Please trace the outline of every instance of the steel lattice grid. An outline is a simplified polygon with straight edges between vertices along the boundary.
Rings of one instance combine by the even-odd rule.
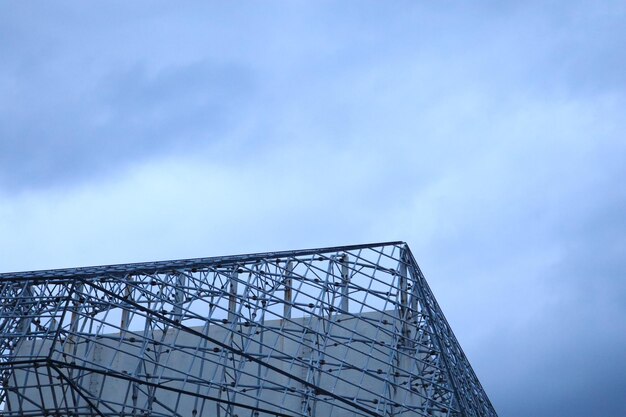
[[[406,244],[393,243],[273,253],[2,275],[2,397],[6,415],[83,415],[220,416],[404,415],[443,416],[496,414],[449,327]]]

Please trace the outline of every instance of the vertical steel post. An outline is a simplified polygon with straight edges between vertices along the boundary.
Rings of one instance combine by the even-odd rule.
[[[130,309],[122,307],[122,312],[121,323],[120,327],[122,332],[127,331],[129,327],[130,323]],[[126,282],[124,290],[124,300],[128,302],[132,300],[132,288],[131,284],[133,280],[132,275],[129,274],[126,278]]]
[[[283,281],[284,289],[284,294],[283,319],[291,319],[292,299],[292,276],[294,265],[293,261],[288,261],[285,268]]]
[[[176,286],[174,291],[174,295],[175,303],[173,310],[173,319],[178,322],[181,322],[183,317],[182,310],[183,305],[185,300],[185,294],[186,276],[182,273],[178,273],[176,277]]]
[[[350,279],[349,274],[349,257],[347,253],[345,253],[340,257],[341,269],[341,309],[343,313],[348,313],[349,309],[349,283]]]
[[[400,345],[405,348],[410,348],[411,332],[410,327],[408,323],[410,319],[411,312],[409,306],[409,291],[407,265],[405,261],[407,259],[406,254],[406,249],[402,248],[400,251],[400,259],[398,271],[399,283],[398,283],[400,295],[399,315],[401,323],[401,340]]]
[[[29,281],[25,282],[23,291],[19,298],[20,304],[24,304],[28,307],[26,309],[22,308],[21,314],[24,316],[19,319],[19,323],[17,327],[17,336],[16,341],[13,346],[14,355],[16,355],[19,350],[20,346],[27,336],[30,331],[30,328],[32,320],[29,313],[33,308],[35,301],[32,290],[32,285]]]
[[[229,293],[228,316],[228,323],[234,323],[237,319],[237,286],[238,274],[236,266],[231,275],[229,282]],[[231,337],[232,340],[232,334]]]

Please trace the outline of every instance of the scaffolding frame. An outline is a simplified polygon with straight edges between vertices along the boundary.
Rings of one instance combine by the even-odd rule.
[[[2,377],[0,401],[4,416],[261,416],[475,416],[498,417],[443,314],[406,242],[388,242],[382,243],[170,261],[0,274],[0,370]]]

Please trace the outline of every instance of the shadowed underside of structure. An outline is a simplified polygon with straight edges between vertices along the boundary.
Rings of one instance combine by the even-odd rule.
[[[1,307],[0,328],[2,385],[0,389],[0,408],[4,416],[229,416],[497,416],[442,313],[407,245],[402,242],[374,244],[233,256],[44,271],[0,274]]]

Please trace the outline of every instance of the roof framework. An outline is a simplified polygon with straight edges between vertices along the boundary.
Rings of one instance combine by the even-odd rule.
[[[55,270],[0,274],[0,344],[2,381],[0,401],[4,416],[300,416],[497,416],[436,301],[407,245],[403,242],[384,243],[232,256]]]

